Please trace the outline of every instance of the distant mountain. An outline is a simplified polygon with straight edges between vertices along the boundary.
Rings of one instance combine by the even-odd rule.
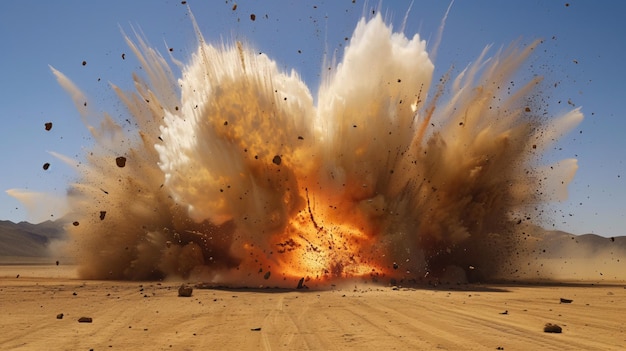
[[[33,224],[25,222],[14,223],[10,221],[0,221],[0,256],[33,257],[45,257],[50,256],[47,248],[51,241],[63,239],[64,235],[64,221],[47,221],[37,224]]]
[[[538,234],[538,239],[535,245],[535,249],[545,252],[546,256],[557,258],[574,256],[579,258],[592,257],[596,255],[613,251],[618,252],[626,252],[626,236],[621,236],[608,238],[593,234],[576,235],[560,231],[544,231]]]

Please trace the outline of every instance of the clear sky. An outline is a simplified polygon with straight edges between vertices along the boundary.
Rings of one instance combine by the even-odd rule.
[[[0,41],[2,48],[0,63],[0,191],[0,219],[39,221],[59,217],[54,208],[46,218],[29,218],[24,206],[3,192],[7,189],[15,188],[64,194],[68,184],[76,179],[75,171],[48,153],[54,151],[79,160],[92,141],[69,97],[57,84],[47,65],[51,65],[65,74],[87,93],[95,110],[108,112],[123,121],[127,113],[109,89],[109,82],[131,90],[131,73],[141,69],[125,44],[121,32],[141,31],[152,45],[166,55],[169,47],[177,59],[185,61],[196,48],[196,40],[186,8],[190,6],[206,39],[211,42],[243,40],[270,56],[284,69],[296,69],[315,95],[324,53],[340,53],[365,9],[380,9],[397,28],[401,28],[405,13],[411,7],[404,30],[408,37],[417,32],[432,45],[440,22],[449,4],[445,1],[371,1],[366,5],[360,0],[295,1],[237,1],[235,10],[233,1],[169,1],[70,1],[0,1]],[[560,141],[546,157],[546,161],[572,157],[578,158],[580,168],[570,188],[570,200],[550,206],[552,227],[578,234],[594,233],[606,236],[626,235],[626,108],[622,105],[626,100],[626,47],[624,43],[626,2],[581,0],[545,1],[457,0],[452,6],[436,61],[435,80],[453,65],[456,73],[474,59],[487,44],[494,44],[494,50],[520,38],[522,45],[540,37],[545,41],[521,72],[521,78],[542,75],[553,88],[545,91],[545,100],[554,115],[580,105],[586,118],[584,122]],[[45,122],[53,122],[53,130],[45,131]],[[48,162],[48,171],[41,167]]]

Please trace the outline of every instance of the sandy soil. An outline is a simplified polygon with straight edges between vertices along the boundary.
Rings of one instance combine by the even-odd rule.
[[[575,284],[533,285],[468,285],[427,289],[392,288],[370,285],[337,287],[330,291],[250,289],[194,289],[192,297],[178,297],[179,282],[163,282],[83,281],[75,278],[72,266],[13,265],[0,267],[0,349],[5,350],[116,350],[344,350],[348,349],[369,350],[532,350],[617,350],[626,347],[626,290],[624,285],[579,285]],[[556,323],[562,327],[562,334],[546,333],[542,329],[546,323]],[[93,323],[78,323],[79,317],[92,317]],[[572,303],[560,303],[560,298],[572,299]]]

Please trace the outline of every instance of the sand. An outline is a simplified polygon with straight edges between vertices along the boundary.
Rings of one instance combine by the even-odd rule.
[[[12,265],[0,267],[0,349],[5,350],[140,350],[357,350],[494,350],[498,349],[511,350],[619,350],[626,346],[626,290],[624,284],[578,284],[520,285],[506,284],[484,285],[462,285],[414,288],[376,286],[372,284],[351,285],[324,291],[264,289],[194,289],[192,297],[178,297],[179,282],[87,281],[76,279],[74,266]],[[562,326],[562,334],[546,333],[542,330],[547,322]],[[80,317],[92,317],[92,323],[78,323]],[[560,298],[572,299],[572,303],[561,303]]]

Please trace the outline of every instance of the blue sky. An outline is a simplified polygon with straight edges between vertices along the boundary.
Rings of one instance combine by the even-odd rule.
[[[195,49],[196,40],[186,7],[179,1],[0,1],[0,42],[2,46],[0,65],[1,126],[0,141],[0,219],[20,221],[29,219],[24,206],[4,193],[5,189],[15,188],[64,194],[67,184],[77,179],[75,172],[47,152],[52,151],[79,159],[92,142],[69,97],[57,84],[48,66],[52,66],[64,73],[87,93],[95,111],[108,112],[123,121],[127,113],[109,89],[109,81],[131,90],[131,73],[141,68],[126,46],[120,31],[132,32],[133,28],[142,32],[151,44],[165,55],[169,47],[176,58],[185,61]],[[436,61],[436,79],[453,65],[456,73],[474,59],[487,44],[494,44],[494,50],[519,39],[523,45],[537,38],[546,39],[520,73],[521,80],[537,74],[545,76],[545,81],[558,87],[545,90],[545,101],[555,114],[580,105],[587,119],[572,132],[564,137],[546,157],[546,161],[577,156],[580,168],[570,188],[570,200],[550,206],[551,226],[577,234],[594,233],[606,236],[626,235],[626,120],[624,102],[626,98],[626,46],[622,43],[626,27],[621,15],[626,9],[626,3],[586,1],[519,1],[457,0],[452,6]],[[360,0],[306,1],[238,1],[236,10],[232,1],[200,1],[188,0],[206,40],[213,42],[243,40],[270,56],[284,69],[296,69],[315,94],[324,53],[340,52],[365,9],[379,9],[379,3],[371,0],[367,6]],[[414,0],[404,31],[410,36],[417,31],[432,44],[440,21],[449,3],[445,1],[424,1]],[[380,7],[396,28],[400,27],[411,1],[384,1]],[[45,131],[44,122],[53,122],[52,131]],[[41,166],[46,162],[52,164],[46,172]],[[49,220],[58,215],[51,208]]]

